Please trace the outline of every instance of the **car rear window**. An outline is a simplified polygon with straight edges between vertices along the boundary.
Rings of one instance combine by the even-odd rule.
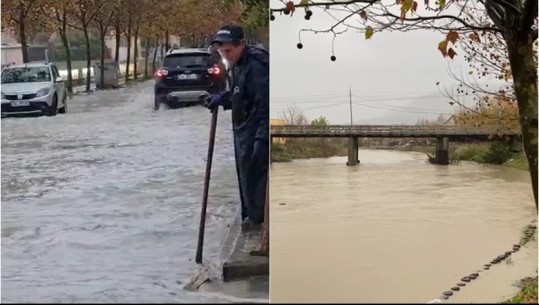
[[[165,57],[163,64],[164,67],[169,68],[185,68],[204,67],[208,66],[211,62],[211,58],[209,54],[201,53],[196,54],[176,54]]]

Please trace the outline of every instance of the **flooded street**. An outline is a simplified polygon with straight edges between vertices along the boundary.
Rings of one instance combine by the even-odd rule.
[[[481,270],[480,276],[450,298],[448,302],[501,302],[519,290],[512,284],[527,276],[535,276],[537,268],[537,242],[533,241],[513,255],[511,263],[502,262],[485,271],[482,266],[518,243],[526,226],[537,218],[528,173],[506,168],[465,163],[447,167],[428,164],[426,155],[419,153],[359,149],[361,164],[356,167],[345,167],[346,158],[314,159],[272,164],[271,189],[272,214],[271,302],[412,302],[425,303],[440,296],[458,283],[462,277]]]
[[[2,217],[2,302],[228,302],[225,296],[188,292],[181,289],[196,268],[194,260],[210,122],[209,110],[199,107],[153,112],[153,81],[131,87],[76,97],[68,102],[68,114],[49,117],[2,119]],[[205,260],[217,254],[227,223],[237,207],[237,181],[233,160],[230,111],[220,115],[214,156],[205,245]]]

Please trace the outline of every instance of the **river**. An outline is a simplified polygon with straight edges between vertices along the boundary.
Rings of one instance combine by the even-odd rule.
[[[524,277],[537,275],[537,242],[531,242],[513,255],[510,263],[503,262],[483,271],[483,266],[518,243],[525,227],[537,218],[528,173],[507,168],[466,163],[452,166],[438,166],[429,164],[422,153],[359,149],[361,164],[355,167],[345,167],[346,158],[313,159],[271,164],[271,302],[414,302],[423,303],[439,297],[458,283],[462,277],[480,270],[480,276],[452,296],[448,302],[501,302],[520,290],[513,284]]]
[[[200,107],[153,112],[153,81],[120,89],[78,96],[69,101],[68,114],[54,117],[2,118],[2,302],[138,302],[231,302],[227,296],[207,293],[193,293],[183,290],[183,286],[195,272],[194,260],[210,123],[210,115],[206,108]],[[217,134],[210,192],[205,250],[205,257],[208,261],[215,257],[238,202],[237,182],[232,145],[230,112],[220,114]]]

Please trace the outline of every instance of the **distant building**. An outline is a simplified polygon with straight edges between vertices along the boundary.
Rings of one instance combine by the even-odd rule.
[[[1,39],[2,43],[1,48],[1,66],[3,67],[9,63],[22,64],[23,62],[22,51],[21,44],[10,34],[8,32],[2,31],[2,35]],[[42,61],[46,59],[46,51],[47,47],[45,46],[27,44],[29,61]]]
[[[270,119],[270,126],[273,126],[286,125],[286,121],[282,119]],[[284,138],[273,138],[272,143],[275,143],[282,144],[286,143],[286,139]]]

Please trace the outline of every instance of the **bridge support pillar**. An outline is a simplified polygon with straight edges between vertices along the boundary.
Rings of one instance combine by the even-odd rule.
[[[443,165],[449,165],[449,139],[446,137],[439,137],[437,138],[436,149],[436,154],[435,156],[436,160],[436,164]]]
[[[355,166],[360,162],[359,159],[359,138],[355,137],[352,137],[348,138],[348,158],[347,165],[350,166]]]

